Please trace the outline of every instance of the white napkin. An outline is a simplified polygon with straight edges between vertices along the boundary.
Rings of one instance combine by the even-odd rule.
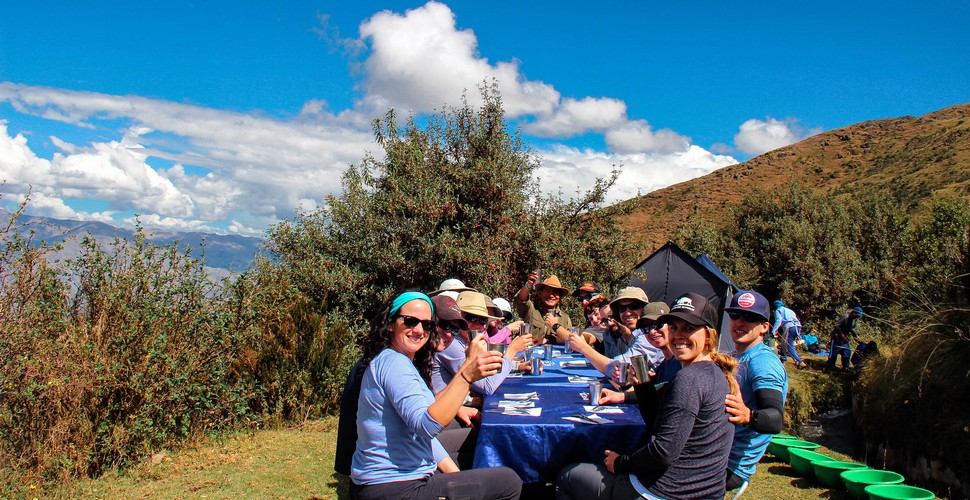
[[[527,393],[505,393],[502,397],[506,400],[512,400],[527,401],[537,397],[537,392],[531,392]]]
[[[505,400],[501,400],[498,404],[498,408],[530,408],[535,407],[535,402],[531,401],[525,401],[517,400],[513,401]]]
[[[568,379],[569,383],[587,384],[592,381],[600,380],[598,377],[587,376],[575,375],[573,376],[569,376]]]
[[[506,408],[502,415],[526,416],[530,416],[535,417],[541,416],[542,407],[534,407],[532,408]]]
[[[587,365],[586,360],[571,360],[567,361],[561,361],[560,366],[564,368],[569,367],[586,367]]]
[[[584,411],[597,414],[624,414],[623,410],[619,407],[615,406],[584,406]]]
[[[604,424],[613,423],[613,421],[604,417],[594,414],[590,414],[582,417],[578,416],[567,416],[562,419],[578,423],[589,424]]]

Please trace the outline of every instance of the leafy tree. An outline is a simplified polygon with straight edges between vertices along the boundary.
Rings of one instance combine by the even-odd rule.
[[[518,289],[530,269],[538,267],[559,275],[567,286],[575,286],[583,278],[609,283],[618,280],[633,262],[632,245],[614,221],[619,209],[604,208],[605,194],[615,181],[617,172],[607,179],[597,179],[591,190],[565,202],[558,196],[542,197],[534,175],[540,161],[506,125],[500,97],[494,84],[481,88],[483,103],[477,111],[466,104],[431,115],[422,128],[413,117],[401,127],[393,110],[374,122],[375,137],[386,153],[381,159],[369,155],[344,173],[342,194],[327,197],[325,206],[278,225],[270,231],[270,245],[283,273],[324,311],[339,310],[363,319],[393,290],[408,286],[432,291],[444,279],[455,277],[488,294],[510,295]]]

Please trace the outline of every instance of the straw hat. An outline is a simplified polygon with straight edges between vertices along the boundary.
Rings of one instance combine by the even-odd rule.
[[[459,293],[457,304],[459,308],[462,312],[478,316],[485,317],[492,319],[501,319],[501,316],[493,316],[488,309],[485,295],[475,291],[464,291]]]
[[[621,300],[633,299],[641,303],[641,307],[647,305],[649,302],[648,296],[642,288],[634,286],[626,287],[620,290],[616,297],[610,302],[611,307],[617,302]]]
[[[562,286],[561,282],[556,275],[550,275],[542,282],[536,283],[535,286],[536,291],[540,291],[542,287],[547,287],[558,290],[561,296],[569,295],[569,290]]]

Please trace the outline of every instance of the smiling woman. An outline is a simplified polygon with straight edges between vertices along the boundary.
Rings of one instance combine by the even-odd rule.
[[[350,467],[352,498],[434,498],[450,496],[450,492],[476,493],[471,498],[494,499],[518,498],[522,483],[514,472],[506,468],[481,469],[460,471],[436,437],[456,415],[462,404],[472,382],[496,373],[501,366],[501,355],[486,351],[482,341],[469,346],[466,359],[456,377],[436,396],[430,389],[431,357],[438,342],[432,299],[420,292],[406,290],[387,301],[372,322],[363,358],[354,371],[361,370],[356,415],[357,440]]]
[[[716,353],[717,338],[713,310],[704,297],[690,292],[677,299],[668,313],[660,316],[656,322],[667,325],[668,345],[683,368],[659,393],[659,405],[650,408],[646,402],[640,412],[654,416],[653,437],[644,447],[624,456],[606,449],[603,464],[574,464],[563,469],[556,482],[561,498],[648,498],[723,498],[725,493],[725,471],[733,435],[733,428],[725,411],[725,396],[739,393],[733,374],[736,364],[731,357]],[[652,381],[637,388],[638,400],[642,390],[656,391]],[[653,397],[644,400],[655,401]]]

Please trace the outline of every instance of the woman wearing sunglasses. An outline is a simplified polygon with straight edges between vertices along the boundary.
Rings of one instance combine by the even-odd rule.
[[[725,471],[733,429],[724,410],[724,399],[727,394],[736,394],[738,390],[734,374],[736,360],[716,351],[718,336],[714,327],[716,315],[704,296],[688,292],[676,300],[668,313],[657,319],[667,326],[670,349],[682,367],[672,381],[666,384],[659,394],[659,406],[652,421],[653,436],[645,446],[631,453],[622,455],[606,449],[604,462],[597,464],[576,464],[565,467],[557,479],[557,491],[559,499],[606,499],[723,498],[725,494]]]
[[[486,351],[482,341],[469,346],[467,358],[456,377],[436,396],[430,389],[431,357],[436,347],[433,302],[424,293],[409,291],[398,295],[384,304],[372,322],[369,335],[365,342],[362,364],[365,368],[361,382],[357,413],[357,441],[351,468],[351,497],[360,499],[393,498],[429,498],[446,497],[455,491],[471,494],[470,498],[493,499],[519,498],[521,481],[512,469],[498,468],[459,471],[435,436],[453,419],[461,406],[472,382],[496,373],[501,367],[501,354]]]
[[[735,294],[729,307],[725,308],[730,320],[730,332],[736,349],[733,355],[738,361],[737,377],[741,394],[727,396],[726,403],[731,422],[736,425],[727,472],[727,490],[736,489],[749,480],[773,435],[781,431],[784,417],[783,408],[788,388],[787,372],[775,352],[763,342],[764,337],[771,329],[771,311],[767,298],[755,291],[741,291]]]

